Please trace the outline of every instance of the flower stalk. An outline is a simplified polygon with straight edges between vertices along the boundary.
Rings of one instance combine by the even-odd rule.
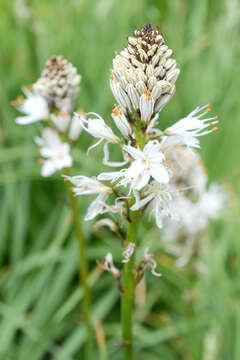
[[[132,321],[132,317],[134,298],[135,285],[136,283],[134,274],[135,256],[135,251],[132,255],[130,260],[124,264],[123,275],[123,292],[121,301],[121,312],[122,334],[122,343],[125,348],[125,360],[133,360],[134,356],[133,342]],[[131,211],[130,216],[131,222],[128,223],[127,235],[126,242],[126,247],[131,243],[136,244],[137,240],[139,213]]]
[[[77,202],[76,198],[72,195],[71,190],[69,195],[70,199],[70,204],[72,212],[74,225],[79,247],[79,276],[80,284],[83,288],[84,292],[83,299],[82,310],[86,327],[87,333],[87,342],[85,352],[85,359],[92,359],[93,355],[93,331],[91,319],[91,299],[90,290],[87,282],[88,274],[88,264],[86,248],[86,244],[81,224],[81,216]],[[66,169],[66,173],[71,177],[71,172],[70,168]]]

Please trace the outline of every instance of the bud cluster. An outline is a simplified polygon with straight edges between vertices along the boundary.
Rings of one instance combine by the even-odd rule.
[[[157,113],[161,111],[164,106],[171,98],[175,92],[175,83],[179,75],[180,71],[177,67],[175,60],[171,58],[173,51],[166,45],[163,37],[157,29],[154,29],[148,24],[137,30],[135,30],[133,36],[128,37],[128,46],[115,57],[113,61],[113,66],[112,73],[110,77],[110,84],[114,97],[121,107],[122,111],[131,119],[133,118],[132,113],[137,112],[143,122],[149,122]]]
[[[81,80],[81,76],[77,72],[77,70],[70,62],[60,55],[54,55],[46,61],[44,68],[42,72],[41,76],[33,86],[33,90],[38,94],[44,97],[47,101],[50,107],[59,111],[66,112],[70,112],[73,110],[75,103],[79,90],[79,84]]]

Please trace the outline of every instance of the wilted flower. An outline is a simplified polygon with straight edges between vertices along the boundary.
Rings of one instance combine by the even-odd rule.
[[[136,246],[136,244],[131,242],[130,242],[125,250],[124,250],[123,254],[124,260],[123,258],[122,263],[126,263],[129,262],[135,250]]]
[[[111,253],[109,251],[106,256],[103,265],[102,263],[102,268],[106,271],[111,272],[114,277],[119,278],[121,274],[119,270],[115,267],[113,261],[113,257]]]
[[[157,264],[155,260],[153,259],[153,255],[149,253],[149,248],[146,248],[144,252],[144,255],[141,263],[138,270],[138,274],[140,278],[141,278],[145,271],[148,267],[150,268],[153,275],[160,278],[161,274],[156,272],[155,270],[157,266]]]

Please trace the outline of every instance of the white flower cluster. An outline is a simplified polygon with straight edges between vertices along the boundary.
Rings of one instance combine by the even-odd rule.
[[[211,218],[217,215],[221,202],[221,194],[215,191],[215,196],[206,189],[207,178],[195,149],[200,147],[200,137],[216,130],[217,117],[209,117],[209,104],[197,108],[171,126],[160,130],[157,123],[159,114],[163,107],[171,98],[175,91],[175,83],[180,72],[176,65],[176,61],[171,58],[172,50],[167,47],[162,36],[157,29],[152,29],[151,25],[146,25],[140,29],[135,31],[133,37],[128,37],[128,46],[113,58],[113,67],[110,79],[110,87],[117,103],[112,112],[112,118],[116,127],[118,134],[96,113],[90,113],[85,117],[78,115],[84,129],[98,141],[88,149],[90,150],[99,144],[105,141],[103,164],[112,167],[119,167],[120,170],[100,173],[94,179],[85,176],[67,177],[74,186],[73,190],[76,195],[87,194],[99,194],[88,209],[85,219],[89,220],[94,218],[98,215],[109,213],[119,213],[128,219],[128,213],[137,212],[137,216],[141,216],[148,208],[155,219],[158,227],[162,229],[167,222],[176,221],[183,227],[185,222],[189,220],[189,224],[196,229],[200,226],[192,221],[193,212],[186,207],[183,203],[195,204],[191,198],[198,193],[202,209],[209,201],[208,213],[198,212],[197,221],[205,223]],[[120,149],[122,156],[122,162],[112,162],[109,158],[109,144],[114,144]],[[125,249],[123,262],[128,262],[135,249],[133,243]],[[151,255],[146,263],[151,265],[154,273],[154,265]],[[192,167],[186,175],[185,168],[188,160]]]
[[[113,59],[113,70],[110,82],[112,92],[119,104],[113,109],[112,117],[120,134],[116,135],[100,116],[90,112],[88,117],[79,116],[83,128],[98,141],[90,149],[105,141],[103,164],[115,167],[123,167],[118,171],[102,172],[93,180],[84,176],[68,178],[75,187],[74,194],[86,194],[84,187],[87,182],[94,182],[95,186],[90,192],[100,194],[89,209],[86,219],[91,219],[98,215],[115,209],[118,202],[118,210],[126,214],[129,210],[142,212],[149,207],[156,220],[157,225],[161,228],[165,217],[179,218],[175,199],[179,197],[179,193],[187,187],[184,183],[180,188],[175,180],[180,171],[173,168],[169,157],[178,158],[177,149],[187,147],[186,151],[191,152],[190,148],[200,148],[199,137],[217,129],[215,125],[217,121],[217,117],[204,117],[210,110],[209,105],[197,108],[187,116],[166,129],[160,130],[156,127],[159,113],[162,108],[159,104],[165,102],[166,97],[172,95],[175,89],[175,82],[179,74],[179,69],[176,68],[176,61],[171,59],[172,51],[164,44],[164,40],[157,30],[153,30],[149,24],[135,31],[133,37],[128,38],[128,47]],[[108,147],[109,143],[117,145],[121,149],[123,161],[119,162],[110,162]],[[107,197],[101,195],[107,181],[109,192],[116,196],[115,205],[106,204]],[[131,201],[119,201],[130,197]],[[163,83],[168,89],[163,90]],[[179,164],[181,168],[185,164]],[[103,182],[101,187],[99,182]]]
[[[163,229],[164,243],[166,250],[178,256],[177,265],[182,266],[186,265],[192,257],[197,249],[199,242],[200,235],[207,227],[211,219],[216,219],[219,215],[220,211],[225,207],[228,197],[227,193],[223,186],[213,183],[208,186],[208,179],[206,171],[198,154],[194,151],[187,151],[187,148],[175,147],[175,157],[168,158],[172,167],[178,174],[175,178],[175,184],[179,186],[186,186],[186,191],[179,193],[177,197],[173,201],[172,205],[176,210],[179,221],[177,221],[172,217],[165,218]]]
[[[35,141],[43,158],[42,176],[48,176],[61,169],[72,166],[71,143],[77,139],[83,129],[97,140],[88,150],[89,151],[104,141],[103,164],[112,167],[119,167],[118,171],[103,172],[92,178],[83,175],[70,177],[65,176],[73,185],[73,195],[82,195],[93,194],[98,195],[88,208],[85,220],[91,220],[102,214],[119,214],[131,222],[131,212],[136,212],[139,218],[147,209],[154,217],[158,227],[163,228],[167,238],[178,239],[182,232],[190,236],[203,230],[211,218],[215,218],[224,201],[224,192],[214,185],[207,189],[207,177],[196,150],[200,147],[200,137],[217,130],[217,117],[209,117],[209,104],[199,107],[169,127],[160,130],[158,126],[159,113],[175,92],[175,84],[180,72],[175,60],[171,58],[173,51],[166,45],[162,35],[148,24],[135,31],[132,37],[128,37],[128,46],[114,57],[110,81],[110,87],[117,103],[112,112],[112,117],[117,133],[97,114],[93,112],[86,114],[82,111],[76,112],[72,118],[71,112],[75,103],[79,88],[80,77],[73,65],[61,56],[52,56],[46,63],[41,76],[33,86],[31,90],[25,89],[26,99],[15,105],[25,116],[17,117],[16,122],[23,125],[40,121],[49,125],[43,131],[42,137],[36,137]],[[109,144],[117,146],[122,156],[122,162],[110,161]],[[125,249],[123,262],[128,262],[135,250],[134,243]],[[144,267],[150,266],[155,275],[155,263],[150,255],[145,253]],[[105,265],[107,270],[113,269],[110,254]],[[108,224],[105,219],[103,224]]]
[[[79,119],[79,114],[83,120],[86,114],[80,109],[76,115],[71,115],[79,89],[79,84],[81,77],[74,66],[61,56],[52,56],[46,63],[42,75],[30,89],[24,88],[25,99],[21,98],[17,100],[14,104],[18,110],[25,115],[16,118],[16,124],[25,125],[41,121],[44,126],[42,133],[42,137],[35,137],[35,142],[39,147],[39,151],[42,157],[40,161],[42,165],[41,175],[45,177],[52,175],[55,171],[72,166],[71,146],[73,142],[77,140],[82,130],[82,123]]]

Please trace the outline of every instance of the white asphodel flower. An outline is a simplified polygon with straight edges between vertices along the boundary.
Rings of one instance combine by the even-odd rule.
[[[164,165],[165,158],[163,154],[160,150],[161,145],[158,141],[154,140],[147,143],[142,151],[129,145],[124,145],[122,150],[127,153],[133,158],[133,162],[128,169],[123,169],[118,172],[101,173],[98,177],[99,180],[110,180],[115,181],[121,178],[118,184],[125,186],[131,183],[131,189],[140,190],[149,182],[151,176],[160,183],[169,183],[169,175],[167,170]]]
[[[134,189],[139,190],[143,188],[149,181],[151,176],[159,183],[169,183],[169,175],[167,170],[164,164],[165,158],[163,154],[160,150],[160,143],[154,140],[147,143],[142,151],[129,145],[124,145],[123,150],[129,154],[134,160],[130,166],[123,174],[124,178],[121,182],[122,186],[128,183],[132,183]]]
[[[24,88],[24,92],[27,97],[23,101],[16,105],[17,110],[25,114],[25,116],[21,116],[16,118],[16,123],[21,125],[25,125],[33,123],[42,120],[46,120],[49,116],[48,102],[41,96],[34,93]]]
[[[68,143],[63,143],[56,132],[49,128],[45,128],[42,133],[42,137],[35,137],[35,143],[40,147],[39,151],[43,158],[44,158],[41,173],[42,176],[45,177],[51,176],[52,174],[58,170],[72,166],[72,158],[70,154],[70,147]]]
[[[199,193],[199,198],[195,203],[185,196],[181,195],[174,200],[174,206],[177,210],[181,221],[177,222],[171,220],[175,219],[168,219],[164,227],[165,235],[166,238],[171,241],[177,240],[178,238],[184,234],[188,239],[193,239],[195,235],[205,230],[207,227],[211,219],[217,219],[221,210],[223,209],[226,204],[227,198],[227,194],[224,188],[217,184],[214,183],[210,185],[209,189],[205,189],[200,195]]]
[[[152,183],[147,186],[144,190],[142,199],[140,199],[136,191],[135,196],[136,202],[130,209],[135,211],[140,209],[144,207],[149,204],[150,208],[151,208],[151,212],[155,218],[157,226],[160,228],[162,228],[164,218],[167,217],[177,220],[179,219],[178,215],[173,205],[173,199],[177,194],[178,190],[172,185],[168,184],[160,184],[154,180]]]
[[[58,130],[63,133],[67,130],[69,123],[71,119],[70,114],[66,112],[61,112],[57,115],[55,114],[51,114],[50,116],[52,121]]]
[[[87,213],[84,219],[86,220],[90,220],[96,217],[96,216],[105,212],[105,202],[109,196],[112,192],[112,189],[110,187],[106,186],[94,178],[90,178],[85,176],[75,176],[71,177],[67,176],[63,176],[68,180],[74,185],[73,192],[75,195],[79,195],[98,194],[97,198],[91,203],[87,211]]]
[[[112,117],[115,123],[115,124],[125,139],[131,136],[132,134],[132,130],[130,125],[120,106],[119,105],[115,107],[112,112]]]
[[[69,136],[70,140],[75,141],[76,141],[81,133],[83,128],[82,125],[82,121],[79,117],[74,114],[74,115],[71,122],[69,132]],[[86,116],[85,115],[84,111],[80,110],[76,113],[82,117]]]
[[[98,114],[91,112],[92,113],[88,113],[88,115],[93,115],[97,118],[89,119],[88,119],[84,116],[80,115],[76,113],[75,115],[79,117],[82,122],[82,126],[89,134],[98,139],[100,139],[95,144],[89,147],[88,152],[93,148],[100,144],[104,139],[108,142],[116,144],[120,143],[120,139],[114,134],[112,130]]]
[[[223,208],[227,201],[228,197],[227,193],[223,186],[220,185],[216,183],[212,183],[207,190],[202,193],[199,200],[198,205],[199,209],[199,213],[202,213],[206,218],[211,219],[216,219],[219,215],[219,213]]]
[[[199,148],[200,144],[198,137],[211,133],[213,131],[217,130],[216,126],[210,129],[206,129],[210,126],[214,125],[218,122],[217,120],[217,116],[204,119],[201,118],[210,111],[209,104],[201,107],[198,107],[193,111],[186,117],[180,120],[165,130],[164,134],[168,136],[164,139],[165,145],[172,144],[170,145],[178,144],[187,145],[185,146]]]

